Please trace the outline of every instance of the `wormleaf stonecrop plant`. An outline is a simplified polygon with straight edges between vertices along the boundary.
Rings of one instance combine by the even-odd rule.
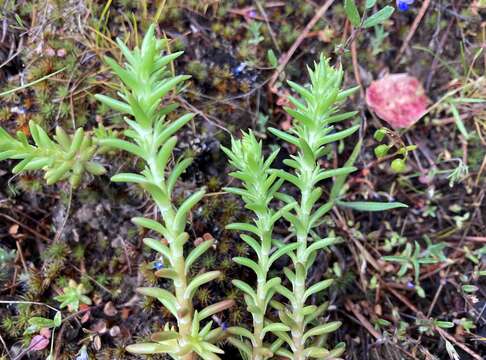
[[[291,331],[276,334],[289,345],[291,351],[281,348],[277,354],[296,360],[303,360],[309,358],[317,358],[322,359],[339,357],[344,351],[344,344],[339,344],[330,351],[325,345],[327,335],[340,327],[340,321],[327,322],[315,321],[327,310],[328,302],[317,305],[307,305],[312,297],[330,286],[333,280],[325,279],[308,287],[308,274],[315,261],[319,250],[324,249],[335,243],[336,239],[332,237],[323,237],[321,227],[324,215],[332,209],[341,192],[347,175],[356,170],[352,165],[358,151],[354,151],[347,163],[341,168],[326,170],[320,167],[319,159],[333,152],[330,145],[349,136],[359,129],[359,124],[335,133],[332,124],[353,117],[357,112],[337,113],[337,105],[357,89],[341,90],[343,71],[330,66],[327,60],[321,57],[320,61],[314,65],[314,69],[308,69],[311,85],[307,88],[289,81],[290,86],[299,94],[303,101],[289,97],[296,109],[285,109],[294,119],[293,126],[288,133],[273,128],[269,129],[273,134],[296,147],[298,153],[283,161],[292,171],[278,170],[277,175],[299,190],[297,198],[281,193],[277,194],[278,198],[288,204],[297,203],[290,212],[284,212],[284,216],[288,221],[298,249],[288,252],[294,266],[283,270],[291,286],[290,290],[281,285],[277,286],[278,291],[287,300],[289,304],[274,303],[279,310],[280,319]],[[323,205],[317,204],[323,193],[321,181],[334,177],[334,183],[328,200]],[[359,149],[359,142],[355,149]]]
[[[276,212],[269,206],[283,182],[270,167],[279,150],[275,151],[265,160],[262,153],[262,145],[251,132],[243,135],[242,140],[232,139],[231,149],[222,148],[230,160],[231,165],[238,170],[229,175],[242,181],[242,188],[224,188],[229,192],[242,197],[246,207],[255,214],[253,224],[235,223],[226,227],[230,229],[246,232],[241,234],[241,239],[253,249],[257,256],[257,262],[247,258],[237,257],[233,259],[236,263],[248,267],[256,273],[257,284],[255,290],[248,284],[240,280],[234,280],[233,284],[243,292],[245,301],[253,319],[253,331],[238,327],[232,327],[228,329],[229,333],[239,336],[245,340],[234,337],[228,338],[231,343],[253,360],[270,359],[283,343],[281,339],[274,340],[271,344],[264,341],[267,333],[278,331],[288,331],[289,327],[281,323],[271,323],[265,317],[268,306],[281,282],[279,277],[268,279],[268,273],[273,263],[283,255],[297,248],[298,244],[289,244],[276,249],[272,236],[274,224],[296,204],[291,202]]]
[[[186,114],[173,121],[167,120],[166,115],[176,108],[176,104],[161,106],[162,98],[189,77],[184,75],[172,76],[167,67],[181,52],[160,56],[167,45],[166,40],[155,39],[153,25],[146,33],[140,48],[129,50],[122,41],[118,40],[118,45],[127,63],[122,67],[108,57],[105,61],[123,82],[123,91],[119,93],[120,101],[103,95],[96,95],[97,99],[116,110],[129,115],[125,120],[129,128],[124,133],[127,140],[115,138],[107,138],[99,140],[101,145],[125,150],[139,158],[144,164],[144,169],[139,173],[121,173],[112,177],[112,181],[134,183],[138,184],[149,193],[160,211],[161,221],[141,217],[132,219],[134,223],[152,231],[164,239],[145,238],[144,243],[160,254],[160,261],[155,262],[156,276],[173,281],[175,293],[156,287],[145,287],[137,289],[140,294],[156,298],[167,308],[177,321],[177,327],[165,326],[165,330],[151,335],[152,342],[135,344],[127,347],[128,352],[140,354],[155,354],[166,353],[175,359],[188,360],[195,359],[196,353],[205,360],[215,360],[223,351],[214,345],[224,330],[219,327],[212,329],[212,320],[201,326],[202,321],[231,306],[232,301],[223,301],[198,311],[193,308],[193,296],[200,286],[215,279],[220,275],[219,271],[205,272],[190,279],[190,270],[195,261],[213,245],[213,239],[200,244],[185,257],[184,248],[190,237],[185,230],[190,210],[200,201],[204,194],[204,190],[200,190],[189,196],[177,207],[173,200],[173,191],[179,177],[191,163],[191,159],[184,159],[176,162],[174,166],[169,165],[177,140],[175,133],[193,118],[194,114]]]
[[[95,176],[105,173],[104,166],[92,160],[97,150],[90,135],[85,133],[82,128],[77,129],[74,135],[69,135],[60,127],[56,128],[53,140],[41,126],[32,121],[29,124],[29,131],[34,143],[30,143],[27,137],[22,131],[18,131],[15,138],[4,129],[0,127],[0,161],[8,159],[21,160],[12,170],[14,174],[26,171],[43,170],[46,183],[50,185],[62,180],[68,180],[74,188],[79,185],[83,175],[87,171]]]

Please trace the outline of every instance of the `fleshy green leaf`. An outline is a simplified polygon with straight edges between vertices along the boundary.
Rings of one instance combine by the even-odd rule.
[[[398,208],[407,208],[408,205],[398,202],[391,202],[387,203],[381,202],[368,202],[364,201],[350,202],[339,201],[336,203],[340,206],[350,208],[359,211],[368,211],[372,212],[385,211]]]
[[[310,337],[317,336],[333,332],[337,330],[341,325],[342,323],[339,321],[335,321],[325,324],[324,324],[317,326],[306,332],[303,338],[304,341]]]
[[[137,292],[143,295],[156,298],[171,312],[173,316],[177,318],[177,300],[175,296],[168,291],[164,289],[152,287],[143,287],[141,288],[137,288]]]
[[[191,252],[186,258],[185,269],[186,274],[188,274],[193,263],[212,246],[214,242],[215,241],[211,239],[211,240],[204,241],[204,242],[200,244],[194,249]]]
[[[140,343],[136,344],[129,345],[124,349],[127,351],[134,354],[138,354],[142,355],[147,354],[154,354],[173,353],[177,352],[177,347],[174,347],[174,344],[148,343]]]
[[[193,296],[198,287],[206,283],[214,280],[220,276],[221,272],[219,271],[209,271],[211,272],[204,273],[197,276],[189,283],[185,292],[184,297],[187,299],[192,299]]]

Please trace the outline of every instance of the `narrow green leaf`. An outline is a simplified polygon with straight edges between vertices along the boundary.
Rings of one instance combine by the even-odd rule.
[[[267,52],[267,59],[269,63],[272,68],[276,68],[278,65],[278,61],[276,56],[273,50],[272,49],[268,49]]]
[[[335,178],[331,191],[330,200],[333,201],[340,196],[341,192],[346,180],[347,175],[340,175]],[[360,152],[362,144],[362,140],[360,139],[355,146],[352,153],[345,163],[343,167],[352,167],[354,164]]]
[[[185,270],[186,274],[189,274],[190,270],[190,268],[194,262],[212,246],[214,242],[215,241],[211,239],[211,240],[204,241],[204,242],[200,244],[190,252],[186,259],[185,266]]]
[[[167,290],[159,288],[151,287],[144,287],[140,288],[135,289],[139,294],[147,296],[156,298],[170,311],[173,316],[177,318],[177,300],[175,296]]]
[[[193,160],[192,158],[186,158],[176,164],[172,169],[167,179],[167,188],[169,193],[172,193],[177,181],[179,178],[191,164]]]
[[[211,305],[205,308],[201,311],[198,313],[198,317],[199,321],[201,321],[206,318],[218,313],[219,313],[232,307],[236,304],[234,300],[224,300],[217,303]]]
[[[161,169],[165,169],[168,163],[173,150],[177,143],[177,137],[173,136],[166,141],[165,142],[162,147],[159,151],[157,157],[157,164]]]
[[[72,164],[68,162],[66,162],[57,168],[53,169],[52,169],[47,172],[46,173],[44,177],[45,177],[47,185],[51,185],[57,182],[62,179],[63,179],[66,174],[71,168]]]
[[[247,231],[252,233],[258,236],[260,236],[260,232],[256,226],[250,224],[244,223],[233,223],[226,226],[226,229],[231,230],[243,231]]]
[[[329,246],[334,244],[337,242],[336,238],[326,238],[314,242],[306,249],[305,254],[305,258],[309,258],[312,253],[318,250],[329,247]]]
[[[321,359],[325,358],[329,355],[329,351],[327,349],[320,347],[309,347],[304,350],[304,353],[306,357]]]
[[[156,140],[156,145],[159,146],[163,144],[166,140],[172,136],[181,128],[186,124],[193,118],[194,118],[195,114],[191,113],[187,113],[174,121],[168,124],[164,129],[158,136]]]
[[[234,256],[233,261],[240,265],[241,265],[245,266],[253,270],[257,276],[258,277],[263,277],[263,271],[261,267],[255,262],[253,260],[241,257],[235,257]]]
[[[261,337],[262,341],[266,333],[270,332],[274,333],[275,332],[285,332],[290,331],[290,328],[288,326],[281,323],[271,323],[273,324],[266,325],[263,329],[261,335]]]
[[[329,143],[338,141],[343,139],[351,135],[359,129],[360,125],[356,125],[354,126],[349,128],[332,134],[331,135],[327,135],[320,139],[319,140],[319,146],[325,145]]]
[[[142,175],[131,173],[120,173],[111,177],[111,181],[114,182],[121,182],[134,183],[143,184],[147,182],[147,179]]]
[[[451,102],[450,103],[450,109],[453,115],[455,122],[456,125],[458,129],[466,140],[468,140],[470,136],[468,132],[456,106]]]
[[[140,158],[144,159],[144,153],[142,149],[138,146],[134,144],[124,140],[113,138],[107,138],[105,139],[99,139],[99,143],[101,146],[105,146],[115,148],[122,150],[124,150],[135,155]]]
[[[85,167],[88,172],[94,175],[98,176],[102,175],[106,173],[106,170],[104,166],[99,163],[92,161],[88,161],[87,163],[86,161]]]
[[[189,284],[186,289],[184,296],[187,299],[191,299],[198,288],[199,287],[206,283],[214,280],[221,275],[221,271],[209,271],[211,272],[204,273],[195,277]]]
[[[277,129],[273,128],[269,127],[271,128],[268,128],[268,131],[277,137],[285,141],[297,146],[299,145],[299,139],[287,133]]]
[[[270,266],[278,259],[282,256],[289,253],[294,250],[298,248],[300,244],[296,242],[288,244],[287,244],[279,248],[273,253],[269,259],[269,265],[267,266]]]
[[[359,211],[368,211],[372,212],[383,211],[389,210],[397,208],[407,208],[408,205],[398,202],[391,202],[387,203],[377,202],[370,202],[362,201],[352,202],[336,201],[339,206],[350,208]]]
[[[259,258],[261,255],[261,247],[259,243],[252,237],[248,235],[244,234],[240,234],[240,238],[252,248],[258,256]]]
[[[251,287],[251,286],[244,282],[240,280],[232,280],[232,284],[239,289],[251,297],[255,302],[257,298],[255,292]]]
[[[354,0],[345,0],[344,3],[344,8],[347,16],[352,25],[356,27],[359,27],[361,20],[361,18],[355,2]]]
[[[240,351],[246,355],[248,360],[249,359],[250,359],[252,355],[252,349],[249,345],[242,341],[234,337],[229,337],[228,340],[229,344],[230,343]]]
[[[143,355],[144,354],[149,355],[154,354],[173,353],[177,352],[177,347],[174,347],[174,344],[147,343],[141,343],[137,344],[127,345],[124,349],[130,353]]]
[[[304,299],[306,299],[314,294],[322,291],[330,286],[334,281],[333,279],[328,279],[321,281],[313,285],[306,290],[304,294]]]
[[[371,8],[376,4],[376,0],[366,0],[366,1],[365,5],[366,9],[370,9]]]
[[[305,333],[303,339],[304,341],[308,339],[310,337],[317,336],[333,332],[338,329],[341,325],[342,323],[339,321],[336,321],[320,325],[313,328]]]
[[[276,288],[278,293],[279,293],[288,299],[290,302],[292,304],[296,302],[296,299],[294,295],[290,290],[285,287],[281,285],[277,285]]]
[[[364,21],[363,26],[364,28],[368,28],[381,24],[387,20],[389,18],[390,18],[394,11],[394,7],[387,5],[374,14],[372,15]]]
[[[204,189],[201,189],[188,197],[181,205],[177,211],[174,221],[177,227],[181,232],[185,227],[186,221],[187,219],[187,215],[192,208],[201,200],[205,193]]]
[[[140,217],[135,217],[131,219],[133,223],[140,226],[154,231],[158,233],[163,235],[167,233],[167,231],[163,225],[156,221],[151,219]]]
[[[317,181],[320,181],[336,176],[344,175],[345,176],[352,172],[358,170],[354,167],[344,167],[342,168],[341,168],[326,170],[321,171],[319,175],[317,177]]]
[[[248,338],[250,341],[254,342],[254,337],[252,333],[248,330],[246,328],[238,327],[231,327],[226,331],[230,334],[236,335]]]
[[[123,102],[101,94],[96,94],[95,97],[96,99],[106,105],[115,110],[125,114],[133,115],[131,108],[129,105]]]

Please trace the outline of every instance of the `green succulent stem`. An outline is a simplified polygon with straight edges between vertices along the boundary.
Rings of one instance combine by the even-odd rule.
[[[158,207],[167,231],[165,240],[169,243],[170,255],[169,259],[171,267],[175,272],[177,276],[174,280],[175,295],[177,300],[177,322],[180,339],[179,344],[181,348],[190,347],[190,341],[194,310],[192,300],[185,295],[187,289],[188,279],[185,268],[184,245],[184,241],[180,240],[179,235],[186,234],[183,227],[177,225],[176,218],[176,211],[172,202],[171,193],[166,184],[165,172],[157,161],[157,157],[158,149],[155,143],[156,139],[153,133],[153,129],[148,130],[152,133],[147,136],[147,141],[141,147],[148,149],[148,158],[147,162],[154,185],[159,188],[161,192],[168,195],[166,198],[155,197],[154,199]],[[196,358],[194,352],[190,352],[180,357],[181,360],[192,360]]]
[[[253,360],[263,360],[273,357],[275,351],[280,346],[280,342],[269,344],[265,341],[267,333],[276,326],[281,330],[288,327],[279,323],[270,323],[265,317],[268,306],[276,290],[276,286],[280,285],[280,278],[269,279],[269,272],[272,264],[276,259],[284,254],[272,252],[274,243],[273,236],[274,223],[282,216],[283,211],[275,211],[270,205],[275,193],[282,183],[270,166],[278,151],[271,154],[266,160],[262,153],[262,143],[257,141],[253,133],[244,133],[241,140],[232,139],[231,149],[223,148],[236,172],[229,174],[236,178],[242,180],[242,188],[225,188],[229,192],[241,196],[247,208],[253,212],[253,219],[252,224],[229,224],[230,229],[248,232],[250,234],[242,234],[241,238],[254,250],[257,256],[256,263],[252,260],[243,258],[234,258],[237,263],[251,268],[256,274],[257,283],[255,291],[238,280],[233,283],[245,293],[245,301],[252,316],[252,329],[250,334],[236,330],[236,335],[244,334],[247,339],[243,342],[230,338],[231,342],[247,354]]]
[[[262,269],[262,274],[257,276],[256,306],[262,311],[253,315],[253,326],[254,328],[253,333],[255,340],[254,347],[257,349],[264,349],[264,337],[263,330],[267,305],[265,301],[267,294],[265,287],[267,284],[269,267],[268,265],[270,253],[270,245],[272,241],[272,230],[267,228],[263,228],[259,228],[262,234],[261,238],[262,248],[261,259],[257,262]],[[263,211],[256,213],[258,219],[257,224],[264,223],[271,217],[271,210],[267,208]],[[265,359],[261,351],[253,351],[252,356],[252,360],[261,360]]]
[[[116,148],[129,152],[143,161],[144,169],[139,173],[121,173],[112,177],[112,181],[136,183],[148,192],[157,206],[161,217],[160,221],[144,218],[134,218],[133,222],[154,232],[162,239],[145,238],[143,243],[159,253],[155,275],[173,281],[175,291],[172,293],[165,289],[154,287],[145,287],[137,289],[140,294],[156,298],[170,311],[177,321],[177,329],[167,322],[163,331],[153,334],[151,338],[152,342],[127,345],[127,351],[137,354],[159,354],[166,353],[176,360],[193,360],[198,355],[205,360],[218,360],[223,351],[213,344],[223,335],[221,328],[212,329],[212,320],[201,327],[201,321],[232,306],[233,302],[225,301],[210,305],[199,312],[193,308],[193,297],[199,287],[206,283],[215,279],[221,274],[217,270],[199,274],[192,279],[190,268],[193,263],[212,246],[213,241],[209,240],[199,245],[185,257],[184,248],[190,237],[185,230],[190,210],[201,200],[205,192],[201,189],[188,196],[180,205],[176,206],[172,194],[177,181],[181,175],[191,163],[191,159],[183,159],[171,165],[174,149],[177,143],[176,132],[193,118],[194,114],[185,114],[172,121],[167,120],[167,115],[177,108],[177,103],[161,106],[162,98],[190,77],[182,75],[173,76],[168,69],[168,65],[182,53],[169,54],[162,56],[161,52],[166,49],[167,40],[159,40],[155,38],[153,25],[148,30],[142,42],[141,47],[130,50],[118,39],[118,46],[127,62],[124,68],[108,57],[105,61],[123,82],[123,92],[119,93],[121,100],[98,94],[96,98],[117,111],[130,115],[125,120],[129,128],[124,132],[126,140],[105,135],[97,140],[100,146]]]
[[[297,249],[296,256],[295,268],[301,268],[303,271],[296,271],[295,281],[292,282],[292,289],[295,296],[295,302],[291,304],[294,316],[295,326],[291,331],[293,342],[293,348],[294,360],[304,360],[305,341],[303,339],[306,328],[304,321],[303,310],[305,306],[305,296],[307,276],[307,265],[308,260],[306,253],[311,226],[310,221],[310,215],[312,210],[312,206],[308,206],[310,194],[309,189],[314,189],[316,181],[312,176],[317,172],[313,171],[320,168],[316,161],[313,168],[308,168],[304,169],[301,177],[303,185],[301,189],[301,200],[297,210],[299,219],[302,225],[302,229],[296,231],[296,238],[299,245]]]
[[[340,326],[340,322],[320,323],[316,320],[327,308],[326,302],[317,306],[308,304],[309,297],[329,287],[333,279],[325,279],[307,288],[309,269],[313,266],[319,250],[329,247],[335,240],[331,237],[320,238],[319,229],[323,217],[332,207],[341,194],[346,175],[355,170],[352,166],[352,161],[348,161],[343,168],[331,169],[322,169],[318,159],[332,153],[330,144],[345,138],[357,130],[360,126],[353,126],[341,131],[334,131],[334,123],[353,117],[355,112],[336,114],[338,109],[337,105],[349,95],[353,90],[340,91],[343,74],[342,69],[333,69],[322,56],[319,62],[314,64],[314,69],[308,68],[311,86],[305,87],[289,81],[289,85],[299,94],[302,100],[289,96],[293,107],[285,110],[294,118],[292,127],[287,133],[270,127],[270,132],[297,148],[297,153],[284,161],[291,171],[279,170],[277,174],[299,190],[299,196],[297,201],[293,197],[279,193],[277,197],[287,203],[296,202],[292,210],[283,214],[288,221],[297,246],[295,252],[289,253],[294,269],[286,269],[285,273],[291,285],[291,291],[281,286],[278,291],[288,300],[288,306],[278,305],[282,322],[290,328],[290,335],[276,334],[289,345],[291,351],[282,348],[278,354],[294,360],[305,360],[309,358],[320,358],[325,359],[339,356],[345,349],[340,345],[332,350],[325,349],[323,338],[327,333],[334,331]],[[323,193],[321,181],[334,177],[334,182],[328,199],[322,204],[318,204]],[[309,329],[309,325],[315,325]]]

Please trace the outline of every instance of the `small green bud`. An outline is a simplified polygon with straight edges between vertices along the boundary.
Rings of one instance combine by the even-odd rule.
[[[406,163],[405,159],[397,158],[399,159],[394,159],[391,164],[391,169],[396,173],[401,173],[405,171],[406,169]]]
[[[374,151],[375,155],[377,158],[381,158],[387,155],[387,154],[389,150],[389,146],[385,144],[382,144],[375,147]]]
[[[386,132],[384,128],[382,128],[377,130],[376,130],[374,134],[374,139],[380,142],[383,140],[386,134]]]
[[[424,289],[420,286],[417,285],[416,288],[417,295],[422,298],[425,298],[426,296]]]

